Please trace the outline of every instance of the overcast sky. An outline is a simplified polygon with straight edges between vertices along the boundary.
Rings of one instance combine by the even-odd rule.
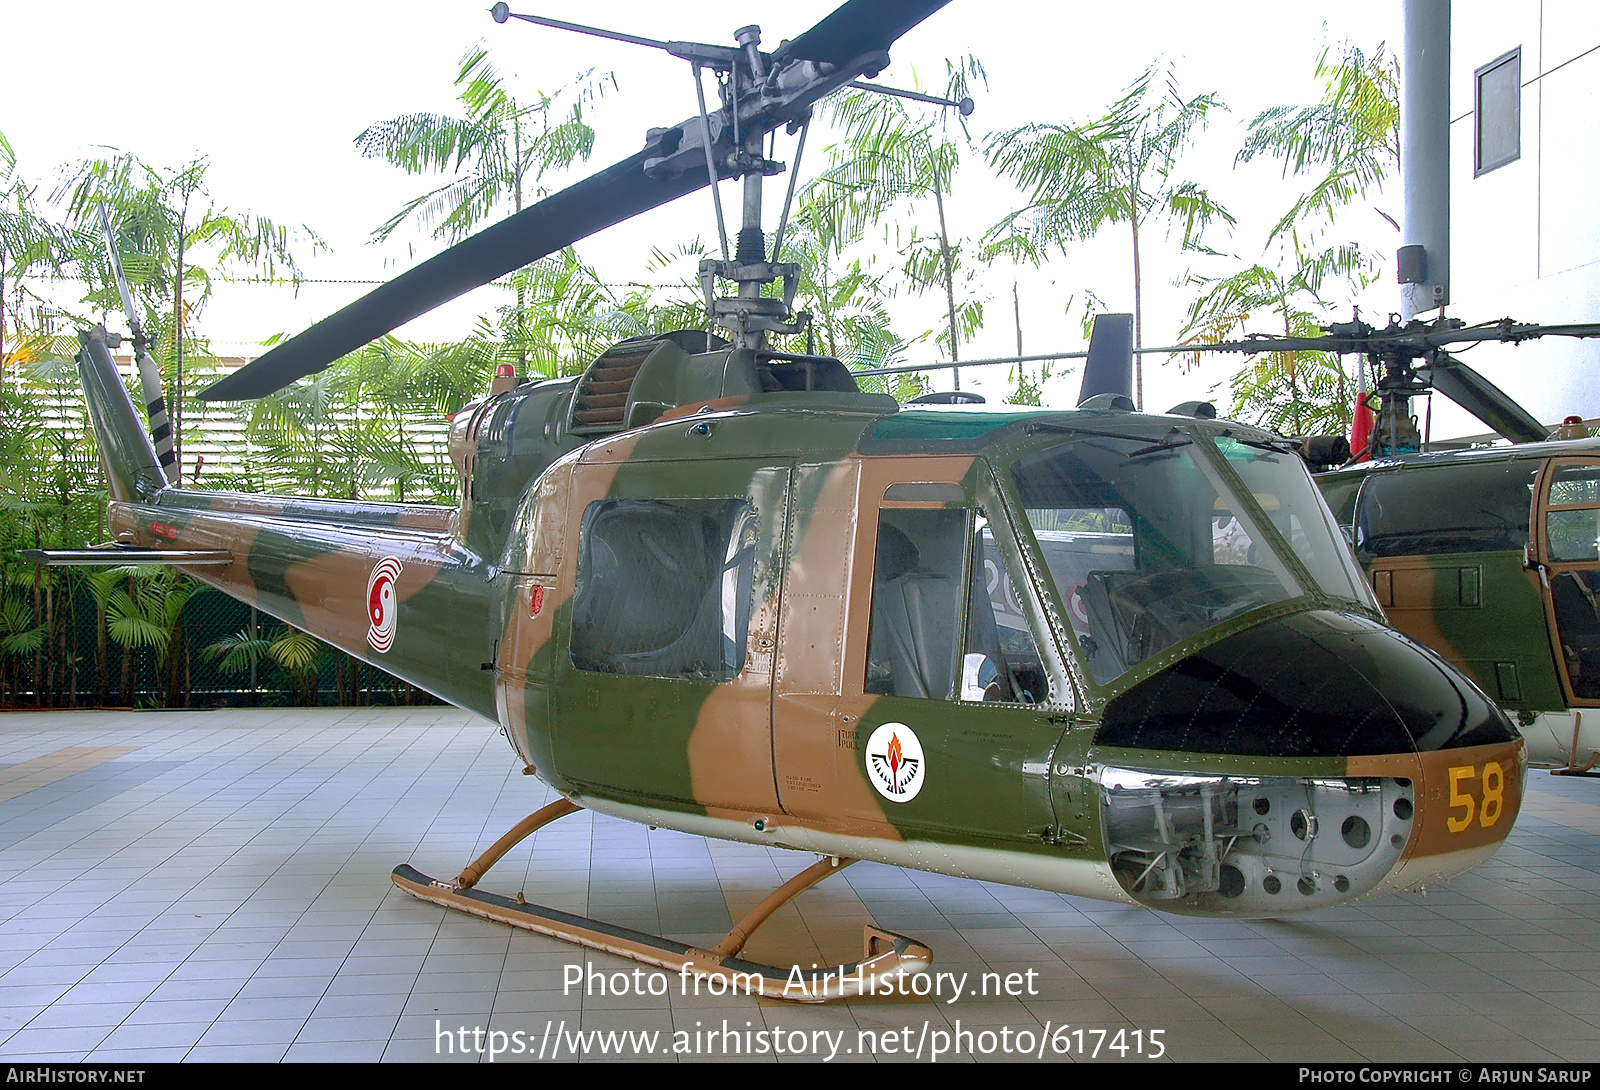
[[[183,0],[80,0],[69,5],[6,5],[6,91],[0,125],[18,155],[18,169],[48,192],[58,166],[116,147],[168,168],[205,155],[210,193],[219,205],[313,228],[332,248],[306,267],[313,278],[360,280],[391,275],[441,246],[418,232],[384,249],[367,245],[368,235],[426,183],[356,153],[353,138],[375,121],[418,110],[453,111],[453,82],[465,50],[483,41],[518,95],[553,91],[588,69],[614,73],[617,85],[589,114],[600,135],[587,172],[636,152],[646,127],[680,122],[696,110],[687,64],[653,50],[514,23],[496,26],[480,0],[400,0],[366,5],[293,0],[254,6]],[[1241,217],[1238,231],[1211,240],[1249,263],[1258,259],[1266,228],[1294,195],[1272,166],[1230,167],[1243,123],[1264,107],[1315,99],[1314,62],[1324,42],[1399,43],[1399,5],[1388,0],[1351,0],[1335,5],[1221,0],[1207,5],[1149,0],[1120,4],[1056,3],[1016,4],[955,0],[901,40],[880,82],[892,86],[943,82],[943,57],[975,53],[990,76],[971,123],[977,135],[1034,121],[1077,121],[1097,115],[1155,59],[1173,61],[1185,95],[1215,90],[1230,109],[1201,140],[1186,168]],[[999,355],[1014,349],[1011,282],[1018,278],[1027,351],[1081,348],[1081,336],[1062,316],[1066,299],[1090,288],[1113,309],[1131,310],[1133,289],[1124,228],[1041,270],[993,269],[979,291],[988,297],[988,328],[962,355]],[[654,38],[728,42],[741,24],[761,23],[766,48],[814,23],[836,4],[823,0],[741,5],[724,2],[556,4],[519,0],[512,9],[607,26]],[[275,332],[294,332],[367,290],[363,285],[329,284],[290,290],[253,284],[219,288],[202,321],[218,352],[232,353]],[[614,284],[644,279],[648,249],[715,235],[709,197],[702,192],[582,243],[578,252]],[[1171,286],[1186,264],[1158,242],[1145,257],[1146,343],[1164,343],[1177,334],[1183,293]],[[978,235],[1013,206],[1015,196],[971,163],[957,179],[950,203],[953,232]],[[1225,360],[1186,376],[1166,367],[1147,380],[1151,408],[1208,393],[1238,361]],[[452,336],[498,302],[490,288],[408,326],[402,333],[421,338]],[[895,312],[898,331],[911,335],[938,323],[940,303],[931,299],[903,301]],[[1389,254],[1397,243],[1376,215],[1357,211],[1347,225]],[[768,188],[768,231],[774,229],[785,177]],[[810,177],[822,159],[815,136],[800,178]],[[1057,404],[1071,403],[1076,377],[1051,390]],[[1398,309],[1387,288],[1374,305]],[[792,146],[780,141],[778,158],[792,159]]]

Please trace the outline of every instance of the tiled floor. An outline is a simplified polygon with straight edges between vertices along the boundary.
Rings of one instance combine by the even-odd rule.
[[[540,1054],[715,1058],[749,1050],[759,1059],[897,1060],[960,1046],[961,1059],[1095,1049],[1113,1061],[1163,1050],[1169,1060],[1600,1060],[1600,781],[1531,776],[1528,803],[1509,844],[1489,865],[1438,889],[1275,921],[1207,921],[862,863],[806,894],[757,936],[749,955],[778,964],[854,958],[865,917],[931,944],[940,973],[1017,975],[1018,996],[863,1001],[823,1008],[681,993],[677,976],[655,980],[666,995],[634,994],[633,962],[591,954],[608,995],[563,986],[586,962],[579,949],[416,902],[390,885],[389,870],[400,861],[446,877],[547,798],[492,726],[447,708],[409,710],[7,714],[1,722],[0,778],[0,1058],[42,1060],[482,1060],[498,1044],[501,1063]],[[810,857],[690,837],[579,813],[543,830],[488,873],[483,887],[694,941],[709,941]],[[625,972],[630,995],[609,994]]]

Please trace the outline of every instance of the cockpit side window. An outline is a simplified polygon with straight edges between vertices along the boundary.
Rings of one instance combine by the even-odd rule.
[[[1049,696],[1049,684],[1038,646],[1018,593],[1019,573],[1013,573],[996,541],[985,511],[981,509],[883,509],[879,518],[865,692],[896,696],[972,702],[1043,703]]]
[[[999,548],[985,511],[981,507],[976,514],[970,570],[966,627],[959,698],[968,701],[1040,704],[1049,697],[1049,682],[1037,641],[1029,624],[1019,588],[1024,585],[1022,572],[1013,571],[1004,552]]]
[[[1558,464],[1551,479],[1546,526],[1548,558],[1554,562],[1600,562],[1600,529],[1600,465],[1586,463]]]
[[[958,635],[960,631],[968,511],[953,509],[886,509],[880,512],[872,589],[872,607],[865,692],[930,699],[952,699],[956,692]]]

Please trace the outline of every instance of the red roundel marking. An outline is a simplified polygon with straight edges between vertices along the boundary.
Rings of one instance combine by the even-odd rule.
[[[1073,615],[1081,625],[1087,626],[1090,620],[1086,606],[1081,593],[1086,589],[1086,583],[1081,581],[1072,585],[1068,592],[1069,606]]]
[[[544,603],[545,589],[542,585],[534,584],[530,593],[530,616],[535,618],[540,615]]]
[[[385,557],[375,565],[369,577],[367,593],[369,628],[367,635],[368,642],[378,653],[387,653],[392,644],[397,624],[398,610],[396,583],[402,569],[400,561],[394,557]]]
[[[149,530],[151,534],[168,540],[175,540],[179,537],[179,533],[178,529],[169,525],[156,522],[149,524]]]

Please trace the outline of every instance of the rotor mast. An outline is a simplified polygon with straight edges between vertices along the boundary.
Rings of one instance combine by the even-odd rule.
[[[800,264],[778,261],[795,192],[794,183],[811,118],[812,105],[844,86],[955,107],[966,117],[974,110],[970,99],[956,101],[861,82],[856,76],[874,77],[890,62],[886,50],[870,49],[852,56],[815,57],[806,38],[782,42],[771,54],[760,51],[761,27],[751,24],[734,31],[734,47],[678,41],[661,41],[545,17],[514,13],[502,2],[490,11],[497,23],[513,19],[659,49],[690,62],[700,114],[671,129],[651,129],[646,143],[664,148],[663,154],[646,160],[644,172],[653,177],[672,176],[703,165],[710,179],[722,257],[702,259],[698,270],[709,324],[730,330],[737,346],[759,352],[768,350],[767,334],[797,335],[809,326],[810,314],[792,310],[800,275]],[[789,169],[792,173],[770,259],[762,225],[764,180]],[[717,182],[735,177],[742,180],[741,216],[731,255]],[[766,140],[780,125],[800,136],[791,166],[766,158]],[[719,109],[708,111],[702,77],[705,67],[721,77]],[[736,285],[734,295],[716,295],[718,280]],[[768,285],[783,281],[777,298],[762,294]]]
[[[814,103],[862,77],[873,78],[889,64],[888,48],[949,0],[847,0],[819,22],[767,54],[759,50],[759,33],[750,27],[733,46],[657,40],[511,12],[506,3],[495,3],[490,15],[501,24],[511,18],[660,49],[689,62],[697,76],[706,67],[719,75],[720,93],[715,113],[707,109],[698,77],[699,113],[675,125],[648,130],[644,148],[444,250],[356,300],[199,393],[201,400],[226,401],[259,398],[332,365],[337,359],[439,305],[630,218],[727,178],[746,178],[741,250],[730,256],[722,223],[723,262],[701,270],[710,321],[732,328],[741,345],[761,350],[768,332],[799,332],[805,325],[791,311],[800,268],[767,260],[760,224],[760,181],[785,168],[766,159],[762,144],[780,126],[804,137]],[[713,298],[718,277],[739,285],[733,298]],[[765,298],[763,288],[782,277],[781,298]],[[969,103],[949,103],[968,113]]]

